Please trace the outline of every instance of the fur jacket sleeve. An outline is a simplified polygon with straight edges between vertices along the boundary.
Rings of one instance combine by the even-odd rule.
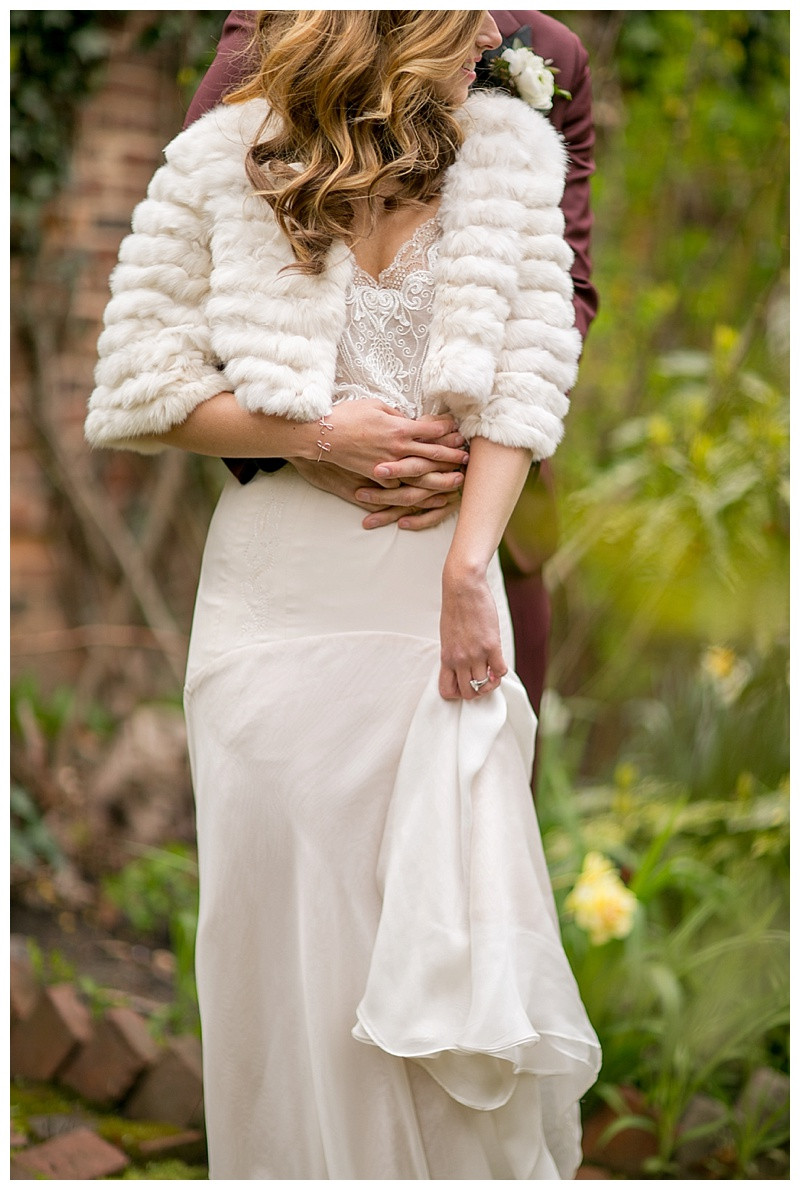
[[[98,361],[85,432],[91,445],[154,452],[163,448],[154,437],[183,421],[198,404],[220,392],[232,391],[245,409],[313,421],[330,411],[348,286],[353,272],[353,254],[340,242],[332,246],[324,274],[312,278],[283,268],[294,261],[289,244],[264,201],[254,194],[244,172],[244,156],[266,113],[260,100],[215,109],[174,139],[133,218],[132,232],[122,243],[98,347]],[[581,343],[573,322],[569,249],[559,206],[567,165],[565,146],[545,117],[508,95],[476,92],[460,110],[466,136],[456,162],[447,173],[439,215],[442,237],[434,275],[435,295],[423,386],[430,405],[452,411],[466,437],[482,436],[506,445],[528,447],[536,459],[551,456],[561,437],[568,392],[575,380]]]

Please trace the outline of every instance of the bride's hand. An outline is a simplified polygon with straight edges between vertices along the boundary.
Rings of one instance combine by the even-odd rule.
[[[451,471],[464,465],[468,459],[457,425],[450,415],[437,416],[427,415],[413,420],[376,399],[339,402],[323,421],[331,428],[321,431],[321,440],[332,449],[324,452],[324,461],[339,466],[376,481],[383,486],[394,486],[407,475],[421,476],[438,471]]]
[[[443,577],[443,598],[440,622],[441,660],[439,691],[443,698],[451,700],[462,698],[468,700],[484,696],[497,688],[508,669],[503,657],[497,609],[485,575],[454,573],[446,567]],[[488,676],[489,680],[476,691],[469,685],[472,679],[482,683]]]

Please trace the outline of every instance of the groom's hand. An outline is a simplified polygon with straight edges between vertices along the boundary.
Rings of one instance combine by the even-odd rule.
[[[392,464],[401,473],[407,475],[410,482],[404,482],[400,474],[375,484],[352,472],[329,463],[297,459],[292,462],[299,474],[309,483],[369,512],[362,522],[364,529],[375,529],[397,522],[399,528],[417,531],[437,525],[452,515],[459,504],[463,473],[459,468],[448,471],[424,471],[421,466],[424,461],[415,456]]]

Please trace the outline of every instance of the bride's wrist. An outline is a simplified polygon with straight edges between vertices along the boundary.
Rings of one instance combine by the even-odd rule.
[[[479,556],[459,554],[450,554],[446,560],[443,570],[443,583],[445,587],[467,588],[471,586],[476,586],[486,581],[488,561]]]
[[[310,462],[323,461],[334,462],[333,449],[332,424],[327,416],[311,422],[292,422],[292,429],[287,457]]]

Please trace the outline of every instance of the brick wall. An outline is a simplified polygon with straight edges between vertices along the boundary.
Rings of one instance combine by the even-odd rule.
[[[130,11],[112,33],[110,58],[101,88],[87,101],[80,116],[69,183],[46,212],[44,249],[34,281],[21,275],[27,262],[15,262],[12,277],[13,303],[10,456],[10,535],[12,672],[37,671],[45,684],[73,678],[83,659],[75,646],[79,624],[93,617],[82,615],[80,583],[59,487],[47,473],[46,452],[39,448],[30,412],[31,400],[42,405],[62,451],[85,474],[104,468],[104,491],[121,504],[140,479],[143,463],[130,455],[98,462],[85,447],[81,429],[91,388],[97,337],[108,294],[108,280],[121,239],[128,231],[132,209],[142,197],[165,144],[179,131],[183,116],[175,84],[175,65],[163,51],[138,47],[138,33],[158,14]],[[38,386],[31,373],[24,329],[26,309],[35,327],[41,370]]]

